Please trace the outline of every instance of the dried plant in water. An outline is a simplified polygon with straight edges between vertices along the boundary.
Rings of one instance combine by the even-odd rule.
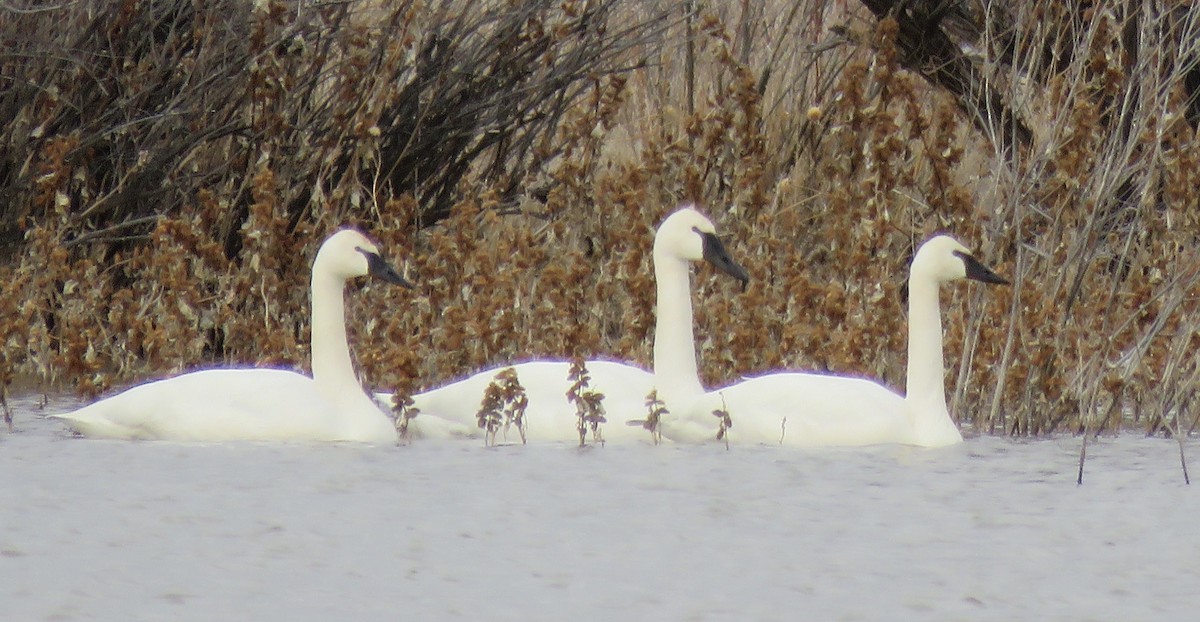
[[[568,380],[573,383],[566,393],[567,400],[576,405],[577,427],[581,447],[585,446],[587,435],[590,430],[594,442],[603,445],[604,441],[600,425],[606,422],[605,413],[603,404],[604,394],[589,388],[590,376],[582,357],[574,357],[568,375]]]
[[[509,367],[497,373],[494,379],[485,390],[477,417],[479,427],[485,430],[485,445],[495,445],[496,432],[502,428],[506,431],[511,427],[515,427],[519,433],[523,445],[526,441],[526,422],[524,416],[528,403],[524,387],[520,383],[515,368]]]
[[[660,444],[662,440],[661,425],[661,420],[664,415],[668,415],[669,411],[666,407],[665,402],[658,397],[657,390],[653,389],[646,397],[645,404],[648,410],[647,417],[641,422],[642,426],[650,432],[655,445]]]
[[[718,419],[718,429],[715,440],[724,441],[727,451],[730,447],[729,438],[729,430],[733,427],[732,419],[722,394],[722,408],[713,410],[712,415]]]
[[[503,417],[505,434],[510,427],[515,427],[520,436],[522,444],[527,443],[525,412],[528,406],[528,400],[525,389],[520,382],[515,368],[509,368],[497,374],[496,379],[500,384],[501,396],[503,403]]]
[[[7,430],[10,434],[14,431],[13,422],[13,415],[7,401],[7,386],[0,386],[0,407],[3,411],[3,415]]]
[[[396,428],[398,437],[398,443],[407,443],[411,440],[409,429],[411,421],[417,417],[420,413],[420,409],[414,406],[414,401],[410,396],[401,394],[398,392],[393,394],[392,401],[393,402],[392,413]]]
[[[485,446],[494,446],[496,433],[503,423],[503,391],[497,381],[493,381],[486,387],[477,416],[478,427],[484,430]]]

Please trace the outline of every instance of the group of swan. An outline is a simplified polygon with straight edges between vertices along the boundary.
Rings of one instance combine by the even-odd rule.
[[[868,380],[830,375],[779,373],[748,379],[724,389],[706,392],[699,379],[694,343],[689,263],[703,260],[746,284],[750,276],[728,254],[711,221],[691,207],[680,208],[663,221],[655,235],[653,255],[657,292],[653,372],[611,361],[586,361],[591,389],[601,392],[608,422],[602,429],[605,441],[650,437],[641,427],[624,423],[647,416],[646,397],[654,389],[667,406],[659,431],[669,440],[693,442],[716,438],[716,408],[730,412],[739,441],[805,445],[858,445],[888,443],[938,447],[963,440],[947,409],[943,382],[942,337],[938,297],[939,283],[966,278],[994,284],[1007,282],[977,261],[962,244],[947,236],[936,236],[921,246],[912,263],[909,285],[909,365],[905,397]],[[312,379],[294,372],[270,369],[209,369],[145,384],[58,417],[84,436],[198,441],[275,440],[392,442],[397,438],[393,421],[362,388],[354,374],[345,333],[343,291],[346,280],[369,274],[411,288],[380,256],[377,247],[358,231],[342,230],[331,236],[320,248],[312,269]],[[525,414],[528,440],[577,440],[575,408],[567,402],[569,361],[533,361],[512,365],[529,401]],[[435,436],[477,431],[476,414],[485,391],[499,370],[494,369],[412,397],[421,414],[413,420],[416,435]]]

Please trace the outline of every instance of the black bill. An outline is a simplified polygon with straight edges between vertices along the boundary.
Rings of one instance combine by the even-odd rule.
[[[741,281],[744,292],[750,279],[749,275],[744,268],[734,261],[721,241],[715,234],[696,231],[703,237],[703,258],[722,272]]]
[[[954,254],[960,258],[965,264],[966,278],[986,283],[995,284],[1010,284],[1007,280],[998,275],[971,255],[963,252],[955,251]]]
[[[368,275],[390,283],[403,286],[407,288],[412,288],[415,286],[402,276],[385,260],[378,254],[361,249],[358,249],[366,258],[368,262]]]

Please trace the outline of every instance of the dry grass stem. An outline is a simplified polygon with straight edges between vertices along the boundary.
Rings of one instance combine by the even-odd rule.
[[[669,415],[669,411],[666,407],[665,402],[658,397],[657,390],[652,390],[646,397],[647,417],[641,423],[644,428],[650,432],[655,445],[659,445],[662,441],[661,420],[664,415]]]
[[[604,440],[601,430],[602,423],[606,423],[605,412],[603,404],[604,394],[589,388],[590,382],[590,375],[582,357],[574,357],[569,371],[568,380],[573,383],[566,393],[567,401],[576,405],[577,429],[579,435],[580,447],[585,446],[589,430],[594,443],[604,445]]]
[[[729,431],[733,426],[732,420],[723,396],[721,394],[722,403],[722,407],[711,412],[718,420],[718,430],[716,436],[716,440],[723,441],[727,450],[730,448],[729,437]]]
[[[349,3],[256,2],[152,3],[85,0],[28,11],[0,8],[0,383],[24,377],[91,396],[148,377],[203,365],[234,363],[303,367],[308,358],[308,267],[323,235],[346,223],[362,226],[421,277],[422,290],[347,296],[350,337],[365,383],[410,394],[507,361],[570,354],[649,365],[655,301],[650,246],[655,225],[682,201],[702,204],[755,280],[737,296],[700,274],[695,322],[702,379],[709,387],[780,368],[856,374],[903,386],[906,318],[899,297],[910,253],[933,232],[951,231],[1015,284],[1005,293],[946,288],[946,374],[955,416],[966,430],[1017,435],[1137,431],[1185,438],[1198,424],[1194,398],[1200,386],[1200,218],[1195,189],[1200,182],[1200,13],[1178,3],[908,2],[873,0],[662,4],[617,0]],[[602,405],[582,385],[576,403],[596,439]]]

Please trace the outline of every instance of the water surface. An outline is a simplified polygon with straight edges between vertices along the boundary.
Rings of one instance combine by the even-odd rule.
[[[611,446],[581,450],[567,444],[484,448],[476,441],[418,443],[410,446],[214,444],[209,445],[72,439],[25,400],[17,402],[17,433],[0,433],[0,610],[11,620],[397,620],[1015,620],[1194,620],[1200,613],[1200,502],[1181,476],[1176,442],[1127,436],[1091,444],[1084,486],[1075,486],[1079,439],[1019,441],[984,436],[941,451],[899,447],[803,450],[764,446]]]

